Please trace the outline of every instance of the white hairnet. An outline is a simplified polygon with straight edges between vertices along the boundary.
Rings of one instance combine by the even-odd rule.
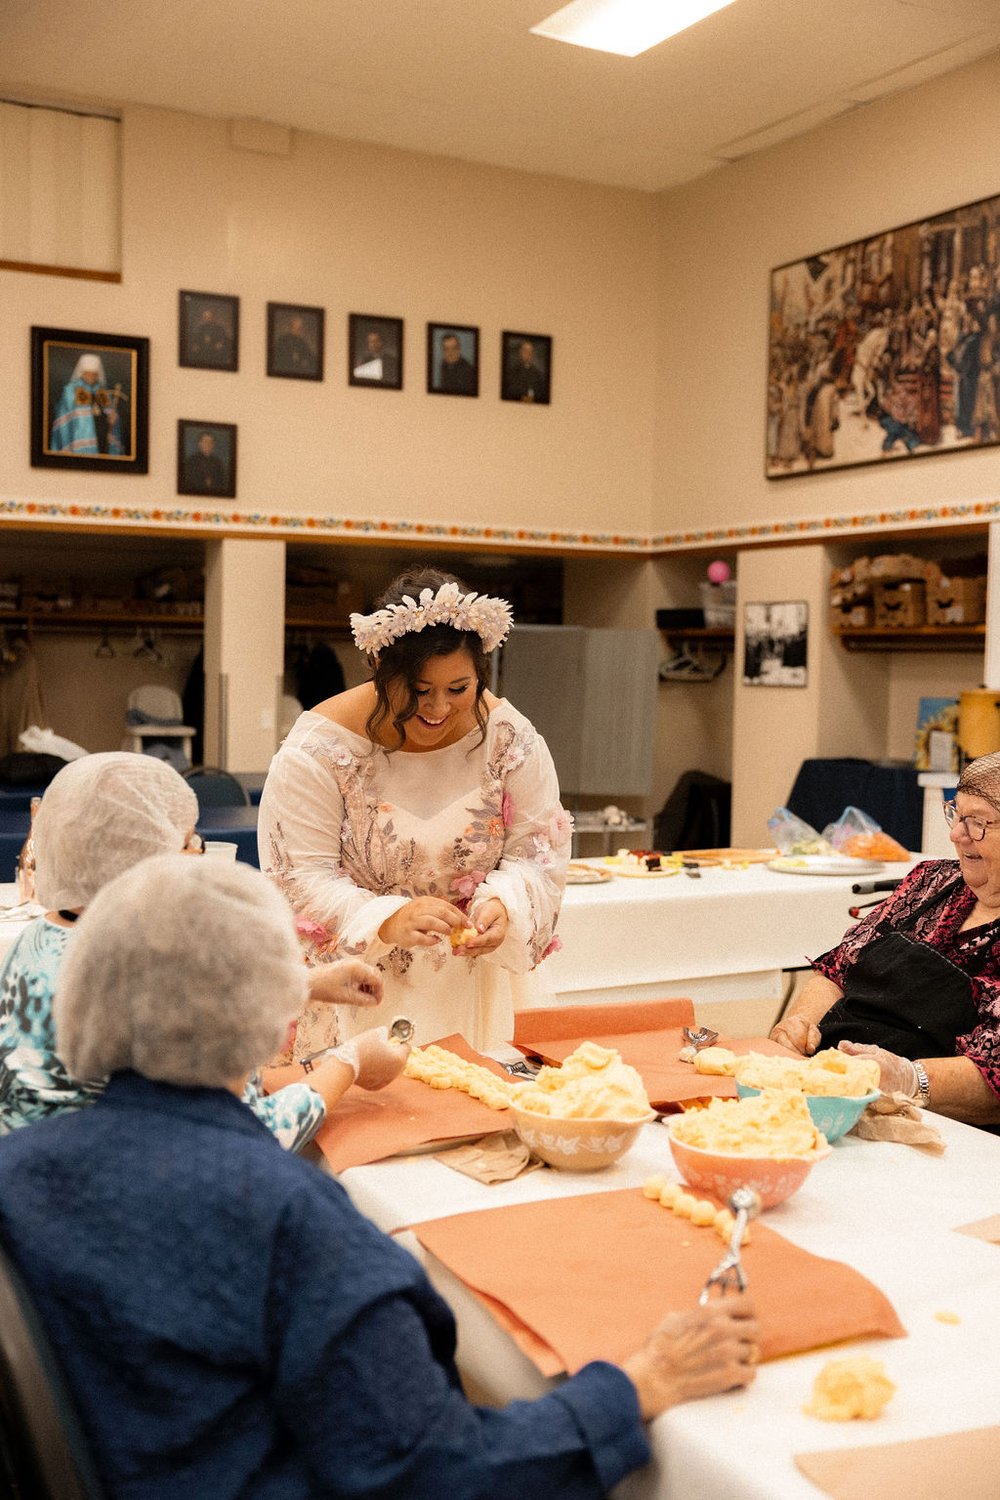
[[[104,885],[145,858],[165,852],[179,852],[199,816],[195,792],[172,767],[152,757],[130,752],[108,752],[84,756],[60,770],[46,789],[33,823],[38,901],[49,909],[85,907]]]
[[[309,985],[290,907],[275,886],[253,867],[174,854],[149,859],[105,886],[81,918],[61,968],[53,1006],[59,1055],[76,1078],[95,1079],[126,1069],[177,1085],[221,1087],[236,1082],[276,1052],[285,1043],[288,1026],[304,1005]]]

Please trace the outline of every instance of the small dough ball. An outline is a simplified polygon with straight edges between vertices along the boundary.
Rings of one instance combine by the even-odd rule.
[[[713,1224],[716,1212],[714,1204],[707,1200],[697,1200],[691,1214],[691,1222],[698,1227],[707,1227]]]
[[[654,1175],[646,1180],[643,1186],[643,1194],[647,1199],[659,1201],[661,1193],[665,1185],[665,1177],[658,1175]]]
[[[696,1201],[693,1195],[684,1192],[680,1192],[675,1199],[672,1206],[674,1213],[684,1218],[691,1219],[695,1207]]]

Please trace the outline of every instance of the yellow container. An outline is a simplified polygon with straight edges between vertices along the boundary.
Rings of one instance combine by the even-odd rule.
[[[1000,749],[1000,690],[982,688],[960,692],[958,723],[958,744],[966,759],[972,760]]]

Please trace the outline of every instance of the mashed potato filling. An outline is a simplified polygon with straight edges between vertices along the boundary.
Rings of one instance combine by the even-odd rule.
[[[860,1098],[879,1089],[880,1072],[878,1063],[870,1058],[853,1056],[829,1047],[809,1057],[768,1056],[752,1052],[736,1059],[735,1076],[738,1082],[753,1088],[797,1089],[811,1096]]]
[[[541,1068],[534,1080],[516,1086],[514,1103],[534,1113],[562,1119],[612,1119],[616,1121],[632,1121],[647,1118],[651,1113],[651,1106],[641,1077],[635,1068],[625,1063],[618,1052],[589,1041],[580,1045],[559,1067],[547,1066]]]
[[[753,1157],[782,1158],[807,1156],[825,1144],[825,1138],[815,1127],[802,1092],[768,1089],[757,1095],[738,1100],[713,1098],[704,1109],[690,1110],[670,1122],[671,1133],[681,1143],[712,1152]]]
[[[803,1408],[807,1414],[829,1421],[846,1421],[854,1419],[872,1420],[878,1417],[897,1389],[881,1363],[866,1356],[857,1357],[828,1361],[815,1379],[811,1401]]]

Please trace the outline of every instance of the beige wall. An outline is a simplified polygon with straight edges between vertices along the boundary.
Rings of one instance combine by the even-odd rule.
[[[652,487],[652,434],[657,324],[656,201],[650,196],[296,133],[287,158],[231,148],[226,122],[130,107],[124,117],[123,285],[0,272],[0,382],[8,397],[0,410],[0,497],[111,501],[150,508],[175,503],[176,419],[230,421],[239,424],[239,509],[584,529],[649,530]],[[149,476],[96,475],[29,467],[27,428],[29,328],[33,325],[148,335],[151,340],[151,443]],[[177,366],[178,291],[183,288],[241,297],[240,370],[233,374]],[[321,306],[327,310],[326,380],[320,384],[265,376],[265,304],[270,300]],[[400,393],[347,386],[347,318],[350,310],[405,318],[405,388]],[[480,326],[481,396],[473,401],[425,394],[425,324],[429,319]],[[550,334],[554,340],[552,405],[534,408],[498,400],[502,329]]]
[[[950,500],[996,498],[1000,493],[996,448],[769,481],[763,477],[769,272],[784,263],[999,192],[996,143],[1000,130],[1000,53],[982,61],[865,109],[793,141],[723,169],[661,199],[661,392],[658,408],[654,513],[659,533],[792,517],[841,516]]]

